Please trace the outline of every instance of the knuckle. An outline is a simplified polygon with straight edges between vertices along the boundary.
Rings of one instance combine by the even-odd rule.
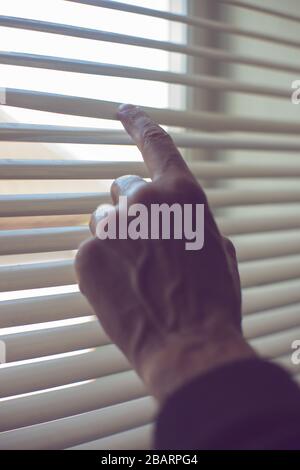
[[[200,185],[193,178],[181,177],[174,177],[169,183],[169,188],[171,192],[176,197],[183,203],[200,203],[207,204],[206,196]]]
[[[133,204],[134,203],[140,203],[145,205],[146,206],[150,206],[152,203],[159,202],[161,198],[161,195],[159,190],[155,188],[153,184],[149,183],[149,184],[140,187],[136,189],[134,196],[132,199]]]
[[[149,145],[153,145],[157,144],[162,145],[168,144],[172,142],[171,138],[161,127],[156,124],[152,122],[148,122],[150,123],[145,124],[143,129],[142,132],[142,137],[143,147],[145,148],[149,146]]]

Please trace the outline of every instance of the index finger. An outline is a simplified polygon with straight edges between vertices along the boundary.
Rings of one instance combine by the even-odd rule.
[[[140,150],[147,167],[153,180],[157,179],[163,176],[187,175],[191,176],[191,173],[183,158],[168,133],[166,132],[144,112],[140,108],[136,106],[126,104],[119,107],[118,113],[118,117],[126,130]]]

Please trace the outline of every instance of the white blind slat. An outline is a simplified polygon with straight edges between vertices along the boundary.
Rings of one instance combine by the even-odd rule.
[[[109,193],[64,193],[50,194],[40,194],[0,195],[0,216],[4,217],[23,216],[53,215],[74,214],[91,214],[100,204],[111,202]],[[262,190],[216,189],[208,189],[207,194],[210,205],[215,208],[220,207],[238,206],[262,204],[283,204],[287,203],[300,202],[300,190],[296,189],[275,190]]]
[[[40,360],[36,362],[18,363],[5,367],[0,367],[0,379],[1,383],[0,398],[37,391],[101,377],[107,375],[113,374],[130,369],[129,363],[118,349],[113,345],[106,345],[90,350],[79,351],[75,354],[70,356],[56,358],[55,356],[45,360]]]
[[[114,179],[124,174],[137,174],[145,178],[149,178],[149,174],[144,163],[139,161],[124,162],[120,161],[112,161],[64,160],[21,160],[5,159],[0,162],[0,179],[39,179]],[[285,165],[281,164],[240,164],[232,165],[228,163],[218,162],[192,162],[189,165],[194,174],[199,178],[205,179],[250,178],[296,178],[300,176],[300,164],[289,164]]]
[[[293,329],[282,332],[257,338],[250,341],[250,343],[259,354],[265,357],[272,358],[285,354],[289,352],[292,352],[291,347],[292,342],[299,337],[300,333],[300,328],[291,328]]]
[[[300,123],[293,121],[289,121],[229,116],[221,113],[205,112],[198,112],[169,109],[161,109],[143,106],[140,108],[147,112],[153,119],[161,124],[171,126],[210,131],[234,131],[264,133],[298,134],[300,129]],[[6,88],[6,94],[5,105],[10,106],[62,114],[74,115],[112,120],[117,120],[117,110],[121,103],[80,97],[18,89]]]
[[[77,291],[72,293],[37,296],[1,301],[0,320],[0,328],[6,328],[20,325],[24,325],[80,317],[93,314],[91,307],[83,296]]]
[[[92,236],[87,226],[56,227],[18,230],[2,230],[0,233],[0,254],[4,255],[10,254],[33,253],[57,251],[70,250],[76,250],[83,241]],[[231,230],[226,230],[231,220],[230,218],[223,227],[222,218],[218,226],[224,235],[235,235],[231,238],[237,249],[237,253],[239,261],[246,261],[263,258],[277,257],[296,253],[299,253],[300,241],[299,232],[294,230],[281,232],[275,232],[276,226],[274,223],[274,233],[265,235],[265,239],[261,240],[244,240],[243,236],[244,232],[236,230],[232,226]],[[290,228],[292,229],[300,227],[299,219],[294,225],[291,222],[286,228],[283,224],[277,229]],[[268,219],[263,227],[259,226],[257,230],[252,226],[252,230],[254,234],[264,230],[265,226],[272,230],[267,226]],[[251,219],[247,222],[251,223]]]
[[[114,130],[107,130],[96,128],[47,125],[32,124],[0,123],[0,137],[2,141],[61,143],[80,143],[110,145],[134,145],[129,136],[124,131]],[[274,155],[280,155],[281,151],[292,152],[299,152],[300,148],[300,139],[295,137],[262,137],[256,136],[246,137],[235,134],[229,136],[217,134],[193,133],[170,132],[176,145],[180,147],[191,148],[197,148],[221,150],[230,150],[272,151]]]
[[[147,397],[107,407],[102,409],[49,422],[6,432],[0,433],[0,449],[13,450],[19,449],[26,450],[31,449],[35,450],[56,449],[60,449],[81,444],[89,440],[99,439],[117,432],[124,432],[132,428],[144,425],[153,419],[155,408],[155,404],[151,398]]]
[[[1,64],[48,69],[71,72],[115,77],[128,78],[163,82],[170,84],[177,84],[213,90],[219,90],[229,92],[235,92],[282,98],[290,98],[290,91],[283,88],[259,85],[254,85],[250,83],[234,81],[207,75],[189,75],[166,71],[161,71],[111,64],[80,60],[71,59],[33,54],[9,52],[0,52],[0,62]]]
[[[39,357],[46,356],[95,347],[108,344],[109,340],[96,320],[86,322],[86,323],[41,329],[19,333],[14,333],[2,335],[0,337],[1,340],[5,341],[6,347],[6,361],[11,362]]]
[[[115,404],[124,402],[145,396],[145,392],[144,387],[141,381],[133,371],[130,371],[108,376],[87,382],[80,383],[69,387],[54,389],[14,398],[5,399],[1,402],[0,413],[0,432],[66,417],[94,410]]]
[[[87,316],[93,314],[91,307],[88,305],[84,297],[79,293],[75,293],[48,295],[49,296],[23,298],[1,302],[0,325],[2,328],[23,325]],[[300,283],[298,279],[286,282],[279,282],[279,283],[244,289],[243,294],[243,312],[245,316],[260,311],[300,302]]]
[[[243,314],[247,315],[266,310],[287,305],[294,304],[300,302],[300,285],[299,278],[291,281],[275,283],[277,284],[266,285],[244,289],[243,294]]]
[[[254,338],[289,329],[300,327],[300,302],[294,305],[290,305],[268,311],[261,312],[250,315],[244,317],[243,322],[243,331],[246,338]]]
[[[89,442],[76,446],[69,448],[69,450],[124,450],[122,449],[131,450],[146,450],[151,448],[152,440],[153,426],[149,424],[141,427],[123,432],[114,434],[108,437]]]
[[[77,282],[72,258],[69,260],[8,266],[0,267],[0,291],[10,291],[48,287],[75,284]],[[294,257],[282,257],[244,262],[240,266],[241,281],[243,287],[251,287],[256,285],[265,284],[286,280],[293,279],[299,276],[300,270],[299,255]],[[298,254],[297,245],[292,251],[296,255]],[[281,255],[286,254],[288,250],[284,249]],[[268,249],[266,249],[266,257],[268,257]],[[250,259],[257,257],[255,253]],[[260,257],[264,258],[263,252]],[[247,260],[250,256],[245,256]]]

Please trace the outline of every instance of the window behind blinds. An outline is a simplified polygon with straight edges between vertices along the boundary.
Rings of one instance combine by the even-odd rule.
[[[285,16],[278,11],[274,0],[266,10],[256,2],[219,1],[209,2],[161,1],[154,11],[151,1],[124,2],[93,0],[77,1],[25,2],[11,1],[1,5],[0,21],[3,50],[0,54],[1,86],[6,87],[6,101],[0,110],[0,173],[1,179],[0,218],[0,339],[6,343],[6,363],[0,367],[0,448],[85,449],[148,448],[151,444],[151,431],[155,405],[121,353],[109,341],[77,287],[73,267],[73,258],[79,243],[89,236],[87,224],[90,213],[101,203],[109,200],[108,190],[112,179],[126,173],[148,176],[141,158],[115,118],[118,102],[143,104],[151,116],[169,129],[192,169],[204,186],[222,232],[233,240],[237,248],[243,291],[244,332],[246,336],[261,355],[277,361],[299,378],[300,368],[291,363],[291,343],[300,337],[300,166],[296,156],[300,149],[298,109],[290,103],[291,83],[300,73],[298,61],[300,18],[294,15],[297,1],[285,1]],[[218,41],[198,44],[196,32]],[[203,99],[210,94],[217,99],[212,106]],[[214,5],[208,16],[207,4]],[[205,60],[203,71],[196,71]],[[192,3],[198,12],[198,17],[191,8]]]

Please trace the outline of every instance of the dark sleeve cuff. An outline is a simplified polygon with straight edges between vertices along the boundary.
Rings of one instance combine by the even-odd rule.
[[[164,405],[157,418],[154,441],[156,449],[172,450],[177,449],[187,450],[204,449],[273,449],[300,448],[300,389],[287,373],[279,367],[266,361],[258,359],[250,359],[232,363],[212,371],[191,381],[173,394]]]

